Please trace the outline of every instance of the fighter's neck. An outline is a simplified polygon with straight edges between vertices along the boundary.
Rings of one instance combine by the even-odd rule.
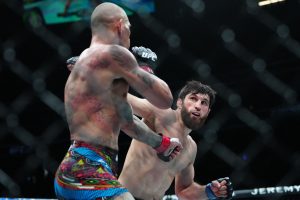
[[[180,127],[183,131],[186,136],[189,135],[192,130],[185,125],[182,119],[181,112],[181,110],[177,109],[176,111],[175,109],[176,117],[177,120],[176,121],[178,122]]]
[[[108,45],[120,45],[120,40],[119,38],[112,35],[110,35],[106,37],[93,36],[91,42],[90,46],[99,45],[99,44]]]

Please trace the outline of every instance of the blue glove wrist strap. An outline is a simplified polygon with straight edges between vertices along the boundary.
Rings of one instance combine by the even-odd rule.
[[[210,183],[206,185],[205,191],[207,196],[209,200],[217,200],[218,198],[214,193],[211,188],[211,184]]]

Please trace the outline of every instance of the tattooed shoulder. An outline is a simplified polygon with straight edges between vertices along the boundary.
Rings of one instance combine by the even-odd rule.
[[[94,58],[90,58],[89,63],[90,68],[93,69],[101,69],[108,68],[110,64],[110,62],[108,58],[104,56],[95,56]]]
[[[117,45],[112,45],[109,50],[113,60],[114,61],[120,66],[126,68],[130,68],[134,66],[135,64],[133,59],[131,59],[128,53],[125,49]]]

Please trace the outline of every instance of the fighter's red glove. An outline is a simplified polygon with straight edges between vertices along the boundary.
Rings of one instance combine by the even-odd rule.
[[[167,162],[175,158],[179,153],[182,150],[182,146],[178,138],[172,138],[165,136],[160,133],[159,135],[163,136],[162,137],[162,141],[160,145],[161,146],[156,147],[155,149],[159,158],[164,161]]]
[[[139,47],[135,46],[136,47],[132,47],[132,53],[135,57],[140,67],[146,71],[150,73],[154,74],[153,69],[157,68],[156,67],[157,56],[151,49],[147,48],[146,48],[142,46]]]

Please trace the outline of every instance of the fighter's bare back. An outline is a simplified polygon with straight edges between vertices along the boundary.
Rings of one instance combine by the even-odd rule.
[[[116,50],[109,45],[98,45],[97,47],[89,48],[82,53],[72,71],[67,81],[65,88],[65,93],[66,115],[69,125],[72,140],[79,140],[94,144],[100,144],[114,149],[118,149],[118,143],[117,139],[123,119],[121,115],[119,115],[121,109],[127,108],[126,96],[129,88],[128,84],[124,79],[120,79],[114,70],[119,63],[115,62],[124,62],[123,58],[119,58]],[[124,67],[128,66],[130,64],[122,63]]]

